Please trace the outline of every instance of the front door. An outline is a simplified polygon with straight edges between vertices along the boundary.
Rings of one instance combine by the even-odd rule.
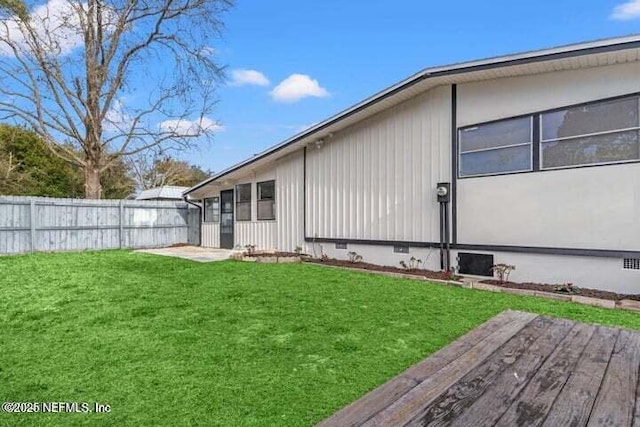
[[[220,220],[220,248],[233,249],[234,245],[234,190],[226,190],[220,192],[220,207],[221,211]]]

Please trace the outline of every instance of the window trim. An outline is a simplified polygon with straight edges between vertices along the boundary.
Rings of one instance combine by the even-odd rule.
[[[276,179],[267,180],[256,182],[256,215],[258,221],[276,221],[276,211],[275,207],[276,201]],[[260,218],[258,205],[260,201],[269,201],[273,200],[274,206],[273,213],[273,217],[267,218]],[[260,184],[272,183],[273,183],[273,199],[261,199],[260,196]]]
[[[218,195],[219,196],[215,196],[204,198],[203,221],[203,223],[211,224],[212,223],[220,223],[220,212],[221,214],[220,205],[220,196]],[[207,200],[211,200],[212,199],[217,199],[218,208],[217,209],[217,220],[211,220],[207,221]],[[213,213],[213,217],[216,218],[215,211]]]
[[[458,162],[457,178],[461,179],[486,176],[504,175],[517,173],[532,172],[534,169],[534,163],[533,159],[534,155],[534,149],[533,149],[535,142],[534,138],[535,134],[534,129],[535,125],[534,114],[526,114],[524,115],[510,117],[458,128],[457,150]],[[485,125],[493,124],[513,120],[521,119],[529,117],[530,133],[530,142],[519,143],[495,147],[465,151],[461,151],[461,140],[460,136],[463,131]],[[492,172],[480,174],[461,175],[462,155],[469,154],[512,148],[522,146],[530,146],[530,157],[529,168],[518,170],[502,172]]]
[[[251,222],[253,217],[253,183],[251,182],[246,183],[236,184],[234,189],[235,203],[234,218],[236,222]],[[249,185],[250,190],[250,194],[249,201],[241,201],[237,194],[239,194],[238,187]],[[249,219],[242,219],[238,217],[239,210],[237,206],[241,204],[249,204]]]
[[[640,163],[640,158],[636,159],[565,166],[542,168],[542,143],[547,142],[559,141],[574,137],[567,137],[559,139],[546,140],[542,140],[542,115],[569,109],[626,99],[636,97],[640,106],[640,92],[634,92],[625,94],[611,97],[597,99],[585,102],[567,105],[545,110],[539,110],[532,112],[509,117],[500,118],[463,126],[457,128],[455,146],[457,153],[456,157],[458,162],[455,174],[456,179],[463,179],[494,176],[540,172],[590,167],[594,167]],[[531,170],[492,173],[475,175],[460,175],[461,162],[460,139],[460,132],[466,129],[508,120],[522,118],[528,116],[532,117],[535,129],[534,128],[532,147],[533,150],[532,159],[533,164]],[[637,130],[640,132],[640,127],[638,128],[633,128],[610,131],[604,131],[603,134]],[[585,134],[578,137],[579,138],[594,136],[598,134]],[[537,153],[535,162],[533,158]]]

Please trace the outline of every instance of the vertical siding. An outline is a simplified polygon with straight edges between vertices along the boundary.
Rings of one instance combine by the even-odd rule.
[[[302,150],[279,161],[276,167],[276,208],[277,230],[277,249],[285,251],[294,251],[297,246],[304,247],[303,204],[304,191],[303,187],[304,177],[304,156]]]
[[[433,89],[393,108],[334,135],[320,149],[310,146],[307,153],[307,231],[308,237],[429,242],[438,240],[438,205],[434,202],[436,182],[451,180],[450,162],[451,120],[450,86]]]
[[[241,221],[235,223],[235,229],[234,242],[235,246],[243,247],[247,245],[255,245],[258,250],[273,250],[277,249],[277,223],[274,221],[267,221],[245,222]]]
[[[220,230],[219,223],[212,223],[208,222],[206,223],[202,223],[202,246],[212,248],[220,248]]]

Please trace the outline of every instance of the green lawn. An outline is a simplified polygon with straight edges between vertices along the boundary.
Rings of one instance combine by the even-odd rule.
[[[331,269],[310,265],[273,265],[233,262],[201,264],[184,260],[121,251],[0,257],[0,401],[58,402],[69,401],[110,404],[110,414],[0,414],[0,425],[171,425],[311,425],[505,309],[519,309],[591,322],[640,329],[640,315],[548,300],[456,288]]]

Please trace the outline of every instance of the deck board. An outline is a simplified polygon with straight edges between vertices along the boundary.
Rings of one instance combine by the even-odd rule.
[[[595,330],[595,326],[577,323],[571,331],[539,370],[499,420],[496,426],[501,427],[509,427],[517,425],[521,427],[538,426],[542,423],[568,379]]]
[[[640,406],[637,402],[640,359],[640,332],[590,325],[514,311],[507,311],[500,314],[341,410],[322,422],[320,426],[495,426],[533,426],[640,425]]]
[[[490,335],[500,329],[507,327],[517,319],[522,319],[521,314],[515,311],[507,310],[494,317],[466,334],[448,346],[438,351],[381,386],[373,390],[351,404],[336,413],[328,419],[318,425],[322,427],[336,426],[347,427],[360,425],[390,405],[425,379],[435,373],[454,360],[461,356]]]

